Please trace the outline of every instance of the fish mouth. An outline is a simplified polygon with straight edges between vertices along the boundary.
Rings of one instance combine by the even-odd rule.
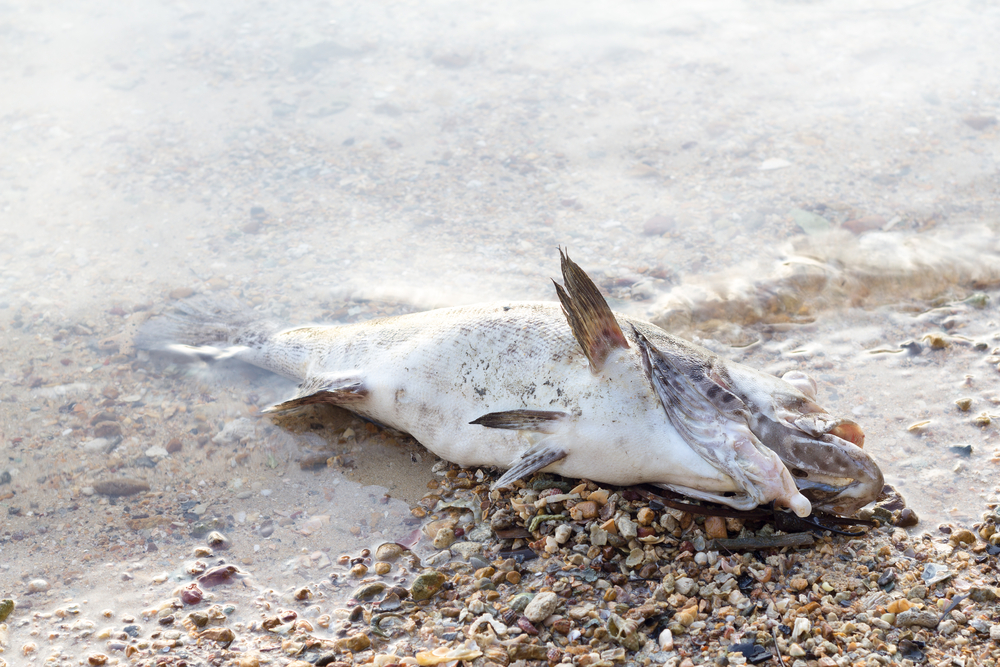
[[[850,516],[866,505],[876,500],[884,485],[883,475],[877,464],[862,448],[864,436],[861,426],[850,420],[836,418],[826,412],[815,412],[777,421],[761,416],[752,429],[764,445],[775,452],[790,472],[798,489],[812,504],[814,509],[843,516]]]

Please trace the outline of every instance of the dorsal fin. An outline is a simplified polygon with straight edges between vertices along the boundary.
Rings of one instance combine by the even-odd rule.
[[[592,372],[596,374],[601,371],[609,354],[616,348],[628,348],[629,344],[611,310],[595,284],[583,270],[560,248],[561,266],[565,288],[554,282],[563,310],[574,336],[582,348],[590,363]]]

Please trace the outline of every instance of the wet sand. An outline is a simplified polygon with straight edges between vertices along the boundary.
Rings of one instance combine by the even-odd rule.
[[[621,311],[656,318],[673,287],[767,275],[792,242],[841,243],[825,233],[957,239],[995,253],[999,21],[994,8],[959,4],[781,3],[642,6],[373,4],[194,7],[171,2],[122,7],[94,1],[83,5],[6,4],[0,11],[0,132],[5,154],[0,180],[0,596],[18,603],[0,634],[0,663],[68,665],[97,652],[116,660],[233,661],[218,642],[184,628],[185,610],[158,615],[199,568],[226,559],[248,576],[209,592],[226,613],[242,653],[276,639],[259,625],[282,607],[296,608],[330,642],[364,633],[376,645],[356,652],[359,662],[397,647],[400,656],[469,639],[470,618],[441,634],[417,632],[390,645],[370,631],[371,602],[342,638],[317,618],[350,621],[351,560],[385,542],[403,541],[439,514],[416,503],[439,480],[434,458],[415,443],[331,410],[277,425],[256,415],[291,388],[245,369],[192,368],[149,357],[127,345],[138,321],[193,293],[230,294],[285,323],[344,322],[436,306],[496,299],[551,299],[557,245],[567,246]],[[945,267],[934,295],[916,278],[872,302],[838,293],[820,308],[807,304],[787,322],[718,321],[683,332],[725,355],[776,372],[795,367],[818,377],[824,401],[864,424],[869,449],[924,521],[905,538],[888,528],[864,542],[880,577],[888,566],[918,577],[927,559],[975,573],[917,599],[927,608],[997,581],[981,530],[997,499],[997,294],[994,286],[952,278]],[[926,641],[936,659],[987,660],[995,611],[966,599],[958,635],[865,623],[861,634],[884,633],[862,657],[846,635],[832,641],[848,663],[893,655],[903,641]],[[652,642],[690,600],[654,599],[680,553],[705,554],[688,578],[714,577],[708,549],[680,550],[704,531],[696,521],[658,556],[655,583],[623,586],[636,609],[649,597],[666,604],[641,630]],[[709,626],[677,632],[673,650],[648,649],[641,660],[707,662],[729,653]],[[594,631],[583,616],[531,640],[560,650],[557,660],[577,664],[622,661],[603,638],[592,660],[573,630]],[[414,548],[423,560],[455,556],[448,580],[508,561],[489,550],[513,544],[484,536],[481,568],[458,552],[440,552],[426,535]],[[556,584],[519,564],[518,583],[498,583],[497,617],[515,596]],[[834,537],[828,553],[805,547],[791,557],[815,569],[861,548]],[[816,579],[816,600],[794,602],[793,610],[842,592],[855,615],[868,592]],[[432,629],[451,596],[468,582],[423,604]],[[395,567],[380,580],[410,590],[418,570]],[[795,577],[775,566],[772,591],[781,598]],[[259,663],[292,661],[279,640]],[[943,548],[961,529],[973,529],[973,544]],[[611,614],[604,588],[580,594]],[[224,532],[232,548],[207,547],[211,528]],[[704,622],[731,624],[710,599]],[[528,542],[554,536],[556,527],[542,524]],[[815,642],[799,660],[820,662]],[[319,598],[294,600],[305,585]]]

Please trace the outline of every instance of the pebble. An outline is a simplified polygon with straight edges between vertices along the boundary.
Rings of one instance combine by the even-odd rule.
[[[643,234],[649,236],[659,236],[674,230],[676,226],[676,221],[673,217],[656,214],[648,218],[643,225]]]
[[[938,625],[939,615],[933,612],[911,609],[897,614],[895,618],[895,625],[902,627],[915,625],[928,628],[933,628]]]
[[[411,586],[410,593],[413,600],[418,601],[429,599],[439,591],[447,579],[444,574],[437,571],[432,570],[423,573],[416,578]]]
[[[554,613],[559,603],[559,597],[553,592],[546,591],[538,593],[524,609],[524,616],[533,623],[538,623],[543,621]]]
[[[28,582],[27,587],[28,593],[36,593],[48,591],[51,586],[47,580],[38,578],[40,579],[33,579]]]

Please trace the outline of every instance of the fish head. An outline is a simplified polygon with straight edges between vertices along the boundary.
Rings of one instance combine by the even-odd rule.
[[[877,499],[884,485],[883,475],[877,464],[863,449],[864,431],[855,421],[831,415],[816,402],[816,385],[809,377],[797,370],[778,378],[741,365],[729,364],[727,370],[732,390],[747,404],[751,430],[763,444],[775,452],[791,473],[799,490],[812,504],[814,509],[843,516],[851,516],[865,505]]]

